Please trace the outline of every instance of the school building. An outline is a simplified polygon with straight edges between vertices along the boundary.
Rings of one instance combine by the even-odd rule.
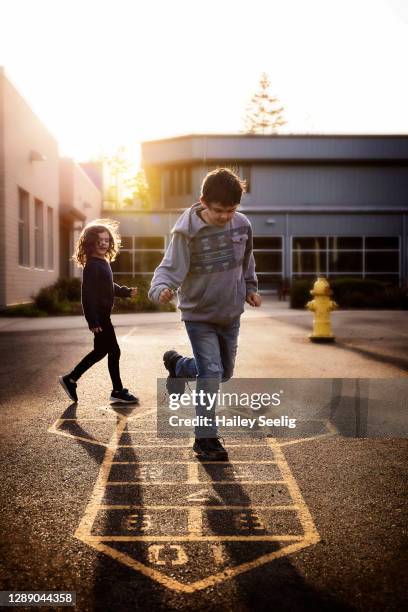
[[[35,114],[0,67],[0,308],[9,305],[31,301],[32,295],[41,288],[53,283],[61,276],[71,276],[75,273],[69,259],[77,233],[87,221],[100,216],[102,201],[101,191],[91,173],[99,168],[83,168],[71,159],[60,159],[56,140]]]
[[[253,226],[256,267],[261,289],[275,291],[282,285],[299,278],[315,278],[319,273],[329,278],[345,277],[374,278],[400,286],[408,281],[408,136],[314,135],[217,135],[204,134],[178,137],[142,143],[142,160],[153,198],[151,210],[112,211],[108,213],[120,221],[124,248],[113,268],[116,276],[150,276],[161,259],[171,236],[170,231],[179,215],[199,197],[201,181],[208,171],[220,166],[227,166],[237,171],[247,182],[247,195],[243,198],[241,209],[249,218]]]

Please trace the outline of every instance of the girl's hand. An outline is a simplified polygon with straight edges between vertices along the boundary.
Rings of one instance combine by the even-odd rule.
[[[131,288],[130,297],[132,297],[132,298],[137,296],[138,292],[138,288],[137,287],[133,287]]]
[[[101,327],[97,327],[93,328],[90,328],[90,331],[96,334],[97,333],[101,332],[103,331]]]

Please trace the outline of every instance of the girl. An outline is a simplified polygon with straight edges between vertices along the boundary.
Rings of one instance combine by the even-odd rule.
[[[60,383],[71,400],[78,402],[76,390],[78,380],[83,373],[108,354],[108,366],[112,383],[111,402],[128,403],[138,403],[138,399],[123,388],[119,368],[120,350],[110,317],[115,296],[122,297],[133,297],[137,295],[137,288],[122,287],[113,282],[113,276],[109,261],[115,260],[120,248],[120,237],[118,233],[118,222],[107,219],[98,219],[88,224],[82,231],[76,246],[73,258],[79,266],[83,267],[82,294],[82,305],[84,314],[90,330],[94,335],[94,348],[70,373],[59,377]]]

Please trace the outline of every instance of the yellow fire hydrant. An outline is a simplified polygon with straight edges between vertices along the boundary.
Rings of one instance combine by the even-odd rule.
[[[331,298],[332,291],[327,280],[323,277],[319,277],[314,284],[313,288],[310,292],[314,299],[306,304],[306,308],[314,312],[313,329],[312,334],[309,335],[310,340],[314,342],[334,342],[335,338],[332,332],[330,317],[331,311],[339,307]]]

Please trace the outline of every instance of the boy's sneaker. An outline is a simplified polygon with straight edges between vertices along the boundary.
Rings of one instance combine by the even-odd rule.
[[[110,401],[116,403],[139,403],[139,399],[135,396],[130,393],[129,393],[128,389],[125,389],[125,388],[120,391],[116,391],[112,390],[110,398]]]
[[[221,444],[220,439],[219,437],[213,437],[215,438],[210,438],[209,437],[208,442],[211,448],[216,452],[218,456],[218,460],[227,460],[228,458],[228,453],[224,446]]]
[[[75,402],[78,402],[77,392],[76,394],[77,383],[70,380],[69,374],[64,376],[59,376],[59,381],[64,390],[70,399]]]
[[[166,388],[169,394],[180,395],[184,393],[185,389],[185,380],[177,377],[175,368],[177,362],[182,356],[174,350],[168,350],[163,355],[163,362],[165,367],[169,373],[166,383]]]
[[[220,461],[228,459],[228,453],[222,445],[218,438],[196,438],[193,446],[193,450],[196,454],[199,459],[213,461]]]

